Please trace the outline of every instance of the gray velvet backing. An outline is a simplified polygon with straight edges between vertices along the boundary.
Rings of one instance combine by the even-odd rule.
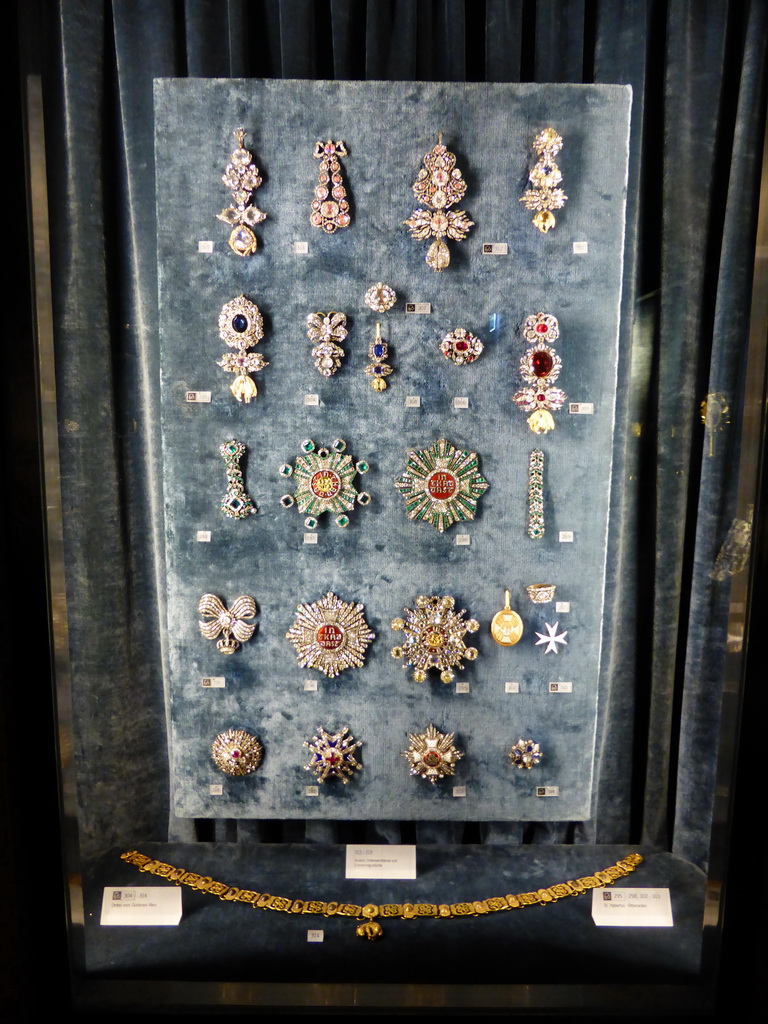
[[[620,86],[538,86],[158,79],[155,92],[160,351],[167,593],[167,704],[172,724],[172,782],[175,813],[181,817],[562,821],[590,817],[598,703],[622,275],[631,89]],[[488,484],[476,521],[438,534],[430,525],[409,523],[394,484],[410,447],[427,447],[440,437],[477,453]],[[418,685],[389,652],[399,638],[388,623],[420,594],[449,594],[480,623],[477,660],[456,676],[471,685],[467,694],[434,679]],[[357,483],[373,496],[343,531],[322,516],[315,545],[304,545],[302,515],[278,502],[294,486],[276,473],[280,463],[294,461],[306,437],[323,446],[343,436],[354,459],[369,460],[372,470]],[[331,590],[347,601],[361,601],[376,637],[363,667],[331,680],[299,667],[285,635],[298,602],[312,602]],[[475,223],[466,242],[450,242],[451,265],[439,275],[423,262],[427,244],[411,239],[402,223],[417,206],[410,188],[440,129],[469,186],[460,207]],[[594,404],[594,416],[555,412],[556,431],[538,439],[512,401],[525,344],[516,330],[525,315],[543,310],[559,317],[560,385],[571,402]],[[250,405],[237,403],[228,389],[233,377],[215,365],[227,347],[218,337],[218,311],[241,293],[260,306],[266,334],[258,349],[271,364],[256,376],[260,394]],[[214,217],[230,200],[221,178],[239,124],[265,181],[252,199],[269,217],[256,228],[260,250],[242,259],[227,247],[228,228]],[[525,189],[533,136],[551,123],[565,143],[558,160],[568,201],[553,232],[541,236],[518,199]],[[318,171],[314,143],[343,137],[350,154],[342,162],[354,216],[351,227],[330,237],[309,226],[309,206]],[[362,743],[363,770],[348,787],[331,780],[308,798],[303,743],[319,725],[331,730],[346,724]],[[258,632],[236,655],[224,656],[198,632],[197,602],[208,591],[226,602],[250,593],[259,605]],[[453,780],[436,787],[409,777],[403,756],[408,734],[430,724],[453,733],[465,755]],[[343,368],[328,381],[313,367],[305,323],[308,312],[331,309],[346,312],[350,329]],[[232,726],[255,732],[265,747],[264,763],[254,776],[233,780],[217,772],[209,756],[213,736]],[[242,521],[225,519],[218,508],[226,482],[218,446],[233,436],[248,444],[244,481],[260,512]],[[528,452],[538,445],[545,453],[546,535],[534,542],[525,533]],[[440,337],[460,325],[481,337],[486,349],[476,364],[458,368],[439,355]],[[386,392],[375,394],[363,371],[377,318],[395,369]],[[498,647],[488,632],[507,586],[526,630],[515,648]],[[519,736],[536,738],[545,754],[537,770],[522,773],[510,766],[506,753]],[[375,315],[363,303],[364,291],[379,279],[395,287],[399,301],[389,313]],[[525,585],[551,581],[570,612],[529,602]],[[568,630],[568,645],[555,656],[534,645],[545,621]],[[486,242],[508,242],[509,256],[482,255]],[[185,403],[188,390],[212,391],[211,404]],[[430,315],[406,314],[405,302],[430,302]],[[549,681],[571,681],[573,693],[549,694]],[[559,797],[536,798],[536,786],[558,786]],[[202,686],[209,676],[226,676],[224,689]],[[420,409],[404,407],[408,395],[420,395]],[[574,255],[573,242],[588,242],[588,254]],[[468,409],[453,409],[453,397],[468,397]],[[573,543],[559,543],[558,531],[574,531]],[[308,255],[294,254],[296,241],[308,241]],[[317,692],[304,691],[306,678],[318,678]],[[214,241],[212,254],[197,251],[202,240]],[[469,546],[456,546],[456,533],[470,534]],[[467,787],[465,798],[452,797],[453,784]],[[519,681],[519,694],[504,692],[507,681]],[[307,393],[319,395],[319,406],[304,405]],[[211,531],[210,543],[195,540],[200,530]]]

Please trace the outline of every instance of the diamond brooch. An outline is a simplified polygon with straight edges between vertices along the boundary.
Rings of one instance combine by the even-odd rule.
[[[428,522],[441,532],[455,523],[474,519],[477,511],[477,502],[489,485],[479,471],[478,455],[474,452],[458,449],[441,437],[437,442],[425,449],[410,451],[405,471],[395,480],[395,486],[404,497],[407,517],[412,520]]]
[[[530,211],[534,211],[533,224],[543,234],[555,227],[556,219],[552,211],[563,207],[568,198],[562,189],[558,187],[563,179],[554,158],[562,148],[563,140],[553,128],[549,127],[538,133],[533,142],[533,150],[539,157],[528,175],[532,188],[526,191],[519,200]]]
[[[520,738],[514,746],[510,750],[508,755],[512,764],[520,769],[531,769],[540,762],[542,755],[539,744],[530,739],[524,739]]]
[[[307,335],[315,346],[312,350],[312,354],[317,370],[326,377],[332,376],[340,367],[345,354],[339,343],[344,341],[348,335],[346,315],[337,311],[331,311],[327,313],[319,312],[310,314],[307,318]]]
[[[444,239],[464,240],[473,224],[464,211],[448,209],[463,198],[467,187],[460,170],[456,165],[456,158],[442,143],[442,131],[438,135],[438,143],[424,158],[422,167],[413,186],[413,192],[417,200],[432,209],[417,209],[404,223],[410,230],[412,237],[419,240],[435,237],[425,258],[428,265],[435,271],[442,271],[450,264],[450,251]]]
[[[392,657],[404,660],[405,665],[414,667],[413,679],[417,682],[425,682],[429,669],[438,669],[442,683],[449,684],[454,678],[453,668],[463,669],[463,659],[474,661],[478,654],[477,648],[465,646],[464,638],[467,633],[477,632],[480,624],[474,619],[465,619],[466,610],[454,611],[455,601],[451,596],[428,596],[421,595],[416,598],[415,609],[405,607],[405,618],[396,618],[391,621],[391,629],[404,632],[403,645],[392,648]]]
[[[257,386],[248,374],[262,370],[269,364],[260,353],[247,353],[247,349],[256,345],[263,337],[263,318],[257,306],[242,295],[223,306],[219,316],[219,326],[220,338],[230,347],[239,350],[235,353],[224,353],[217,364],[224,370],[238,375],[230,387],[233,394],[239,402],[249,403],[257,393]]]
[[[213,742],[211,750],[214,763],[218,769],[230,776],[244,776],[252,773],[257,770],[262,760],[263,748],[256,737],[241,729],[230,729],[216,736]]]
[[[319,670],[331,679],[349,667],[359,668],[363,666],[367,647],[375,637],[364,618],[364,604],[345,602],[329,591],[318,601],[308,604],[298,604],[295,614],[296,621],[285,635],[295,648],[299,667]]]
[[[241,256],[247,256],[257,251],[257,239],[252,229],[257,224],[263,221],[267,215],[249,202],[252,192],[263,183],[257,167],[252,163],[252,154],[244,148],[245,130],[239,127],[234,133],[238,145],[231,154],[229,163],[222,178],[223,183],[232,193],[232,204],[216,215],[218,219],[228,224],[233,228],[228,243],[233,252]]]
[[[562,408],[567,396],[561,389],[552,386],[559,376],[563,363],[553,347],[547,344],[559,338],[559,326],[556,317],[546,313],[537,313],[526,318],[522,326],[522,333],[525,340],[532,343],[520,360],[520,373],[527,386],[518,391],[512,398],[521,411],[531,413],[527,421],[531,430],[537,434],[547,433],[556,427],[551,412]]]
[[[354,463],[349,455],[345,454],[346,442],[338,437],[329,448],[318,448],[310,438],[301,443],[302,454],[297,458],[294,465],[287,463],[282,465],[279,470],[282,477],[295,479],[296,487],[294,494],[284,494],[279,502],[285,509],[297,504],[299,512],[306,513],[305,524],[306,529],[315,529],[318,524],[318,517],[325,512],[336,513],[336,526],[346,527],[350,522],[348,514],[356,505],[367,506],[372,498],[367,492],[358,492],[353,483],[355,476],[368,472],[369,465],[364,459]]]
[[[453,743],[455,733],[444,734],[438,731],[434,725],[430,724],[423,733],[409,734],[410,745],[403,753],[410,766],[410,774],[427,780],[434,784],[439,780],[454,774],[456,764],[464,755]]]
[[[362,770],[362,764],[355,758],[355,752],[363,743],[354,739],[346,726],[335,733],[329,733],[319,726],[314,737],[303,744],[311,753],[310,762],[304,766],[305,770],[313,773],[322,784],[327,778],[339,778],[344,785],[355,772]]]
[[[365,292],[364,299],[365,304],[372,310],[376,312],[382,313],[387,311],[396,303],[397,296],[395,291],[391,286],[378,282]]]
[[[444,336],[440,344],[440,350],[446,358],[458,365],[464,365],[474,362],[482,352],[484,347],[479,338],[462,328],[457,328]]]
[[[253,636],[256,626],[245,621],[256,617],[256,604],[254,598],[246,595],[238,597],[229,610],[218,596],[206,594],[201,597],[198,606],[198,612],[208,621],[199,621],[200,632],[207,640],[217,640],[217,649],[224,654],[232,654],[240,647],[241,643],[247,642]]]
[[[327,140],[326,142],[318,141],[315,145],[313,156],[320,161],[318,182],[311,205],[310,224],[323,230],[328,234],[335,233],[337,229],[348,227],[351,221],[349,204],[346,198],[347,194],[343,184],[342,169],[337,157],[349,155],[344,141]]]

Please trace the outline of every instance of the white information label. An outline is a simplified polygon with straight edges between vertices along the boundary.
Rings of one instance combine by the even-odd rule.
[[[209,240],[198,240],[198,252],[202,254],[209,254],[213,253],[214,249],[214,245],[213,241]]]
[[[196,539],[198,542],[202,542],[206,543],[211,541],[212,537],[212,532],[208,530],[200,530],[196,532]]]
[[[548,682],[548,691],[551,693],[571,693],[573,690],[573,683],[569,681]]]
[[[182,911],[180,886],[141,886],[126,888],[104,887],[100,924],[104,926],[176,926],[180,923]]]
[[[202,686],[208,688],[225,688],[226,684],[226,679],[223,675],[218,677],[202,677]]]
[[[535,797],[559,797],[559,786],[539,786],[535,788]]]
[[[455,686],[455,692],[458,694],[464,694],[470,692],[470,684],[465,681],[463,682],[457,682]]]
[[[458,396],[453,398],[453,407],[456,409],[465,409],[469,408],[469,398],[464,396]]]
[[[570,602],[564,602],[556,602],[555,607],[556,613],[570,613]]]
[[[294,254],[308,254],[309,250],[308,242],[304,241],[294,241],[293,246],[293,250]]]
[[[317,394],[305,394],[303,402],[304,406],[319,406],[320,402],[319,395]]]
[[[324,941],[324,931],[320,929],[310,929],[307,933],[307,942],[312,943],[318,943]]]
[[[416,314],[431,314],[431,304],[427,302],[416,302],[414,303],[406,303],[405,308],[405,313]]]
[[[469,546],[471,542],[471,537],[467,534],[457,534],[455,538],[455,546]]]
[[[366,845],[346,845],[346,860],[345,877],[349,879],[416,879],[416,845],[388,845],[366,844]]]
[[[612,887],[592,889],[592,917],[597,926],[673,927],[673,920],[669,888],[619,888]]]
[[[311,692],[316,692],[318,689],[318,681],[315,679],[305,679],[303,686],[304,691]]]
[[[185,401],[188,403],[192,403],[201,404],[210,403],[212,398],[212,393],[209,391],[187,391],[185,394]]]
[[[214,796],[223,796],[223,785],[220,783],[214,783],[209,786],[209,795]]]
[[[317,786],[311,785],[305,787],[305,795],[308,797],[315,797],[319,795],[319,790]]]
[[[593,415],[594,411],[594,403],[569,403],[568,408],[569,414]]]
[[[560,543],[569,543],[574,541],[574,535],[573,531],[560,531],[558,535],[558,539]]]
[[[482,243],[482,251],[483,255],[507,255],[509,250],[508,243],[498,242],[493,243]]]
[[[588,254],[588,241],[573,241],[573,254]]]
[[[405,397],[405,408],[419,408],[421,405],[421,400],[420,396],[416,395],[410,395]]]
[[[504,693],[512,693],[516,694],[520,692],[520,685],[518,681],[508,681],[504,683]]]
[[[466,797],[467,791],[465,786],[454,786],[452,792],[452,796],[456,798],[461,798]]]
[[[318,544],[318,534],[310,532],[311,533],[304,533],[303,538],[303,543],[306,545]]]

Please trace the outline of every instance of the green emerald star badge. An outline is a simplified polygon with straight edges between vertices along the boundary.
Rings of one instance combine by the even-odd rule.
[[[405,498],[406,512],[409,519],[431,523],[440,533],[457,522],[471,521],[476,517],[478,499],[488,488],[488,483],[479,472],[478,456],[475,452],[458,449],[441,438],[428,448],[410,451],[405,472],[395,480],[395,486]]]

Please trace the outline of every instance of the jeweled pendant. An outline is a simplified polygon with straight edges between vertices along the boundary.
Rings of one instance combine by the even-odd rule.
[[[258,168],[252,163],[252,154],[244,148],[245,130],[239,127],[234,133],[238,145],[231,155],[222,180],[232,194],[232,204],[216,215],[218,219],[233,227],[228,243],[233,252],[240,256],[246,256],[256,252],[258,246],[257,239],[251,228],[265,219],[267,215],[249,203],[252,193],[263,183]]]
[[[492,620],[490,629],[492,637],[500,646],[514,646],[521,638],[523,634],[523,623],[518,613],[510,608],[510,592],[507,588],[505,592],[505,607],[495,614]]]
[[[246,493],[240,462],[246,451],[246,444],[234,438],[221,445],[219,451],[225,462],[227,481],[227,491],[221,503],[221,510],[227,518],[243,519],[257,512],[257,508],[251,497]]]
[[[237,353],[224,353],[217,364],[225,371],[238,374],[230,389],[235,398],[240,402],[249,403],[257,393],[256,383],[247,375],[265,368],[269,364],[259,352],[248,353],[247,349],[256,345],[263,337],[263,319],[257,306],[242,295],[223,306],[219,316],[219,325],[220,337],[229,347],[237,349]]]
[[[348,151],[343,140],[316,142],[313,157],[320,160],[319,177],[311,207],[310,224],[323,230],[328,234],[335,233],[337,229],[348,227],[351,222],[350,208],[346,197],[347,193],[343,185],[342,170],[338,157],[348,155]]]
[[[456,165],[456,158],[442,143],[442,131],[438,135],[439,142],[424,158],[422,167],[413,186],[414,197],[432,209],[417,209],[404,224],[409,227],[412,237],[421,241],[433,236],[435,240],[430,246],[425,259],[428,265],[435,271],[443,271],[450,263],[450,252],[444,238],[450,238],[457,241],[465,239],[473,223],[464,211],[448,209],[463,198],[467,187],[460,170]]]
[[[558,187],[562,180],[562,175],[558,168],[554,158],[562,148],[563,140],[553,128],[549,127],[540,132],[533,141],[533,149],[538,155],[538,159],[528,175],[532,188],[526,191],[519,200],[530,211],[535,211],[532,223],[542,233],[546,233],[555,227],[556,219],[551,211],[563,207],[568,198],[562,189]]]
[[[369,357],[373,361],[365,369],[365,373],[372,378],[370,382],[375,391],[380,392],[387,388],[385,377],[393,372],[393,368],[384,361],[388,358],[388,345],[381,337],[380,323],[376,323],[376,338],[369,346]]]

